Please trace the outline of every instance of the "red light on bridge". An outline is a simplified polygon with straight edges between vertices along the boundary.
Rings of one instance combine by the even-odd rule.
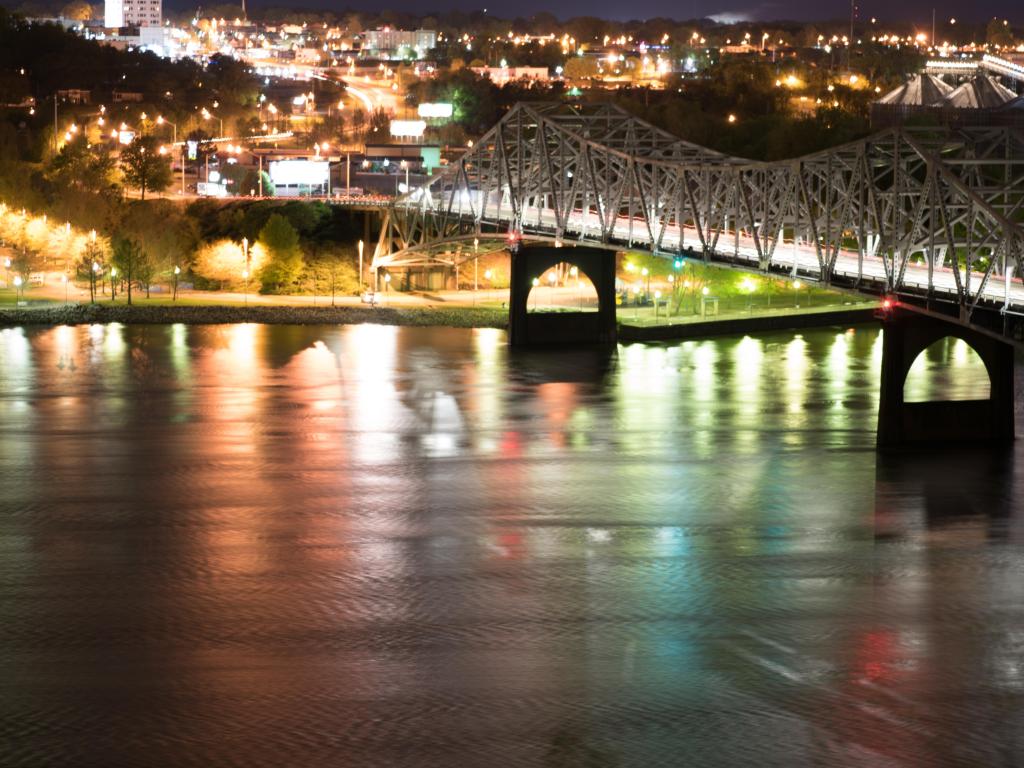
[[[882,308],[885,309],[891,309],[893,305],[893,303],[891,299],[886,298],[882,302]]]

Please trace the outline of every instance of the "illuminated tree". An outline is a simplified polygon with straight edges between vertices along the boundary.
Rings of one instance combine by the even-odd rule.
[[[266,250],[268,259],[266,264],[260,272],[261,291],[265,293],[275,293],[287,289],[295,282],[303,268],[303,262],[298,233],[286,217],[276,213],[270,216],[260,232],[259,242]]]

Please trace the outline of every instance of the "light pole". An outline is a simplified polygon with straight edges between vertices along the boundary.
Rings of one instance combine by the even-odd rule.
[[[67,274],[62,274],[61,278],[63,283],[65,287],[65,305],[69,304],[68,303],[69,282]]]
[[[487,269],[484,274],[484,279],[488,282],[489,288],[492,287],[492,281],[493,273],[491,269]]]
[[[23,281],[21,275],[15,275],[13,281],[16,291],[16,304],[21,304],[22,289]]]
[[[358,244],[358,268],[359,276],[358,274],[359,293],[361,298],[363,291],[363,263],[364,241],[359,239]]]
[[[173,286],[172,301],[176,301],[177,294],[178,288],[178,281],[180,273],[180,267],[176,265],[173,269]]]
[[[247,294],[248,286],[249,272],[246,268],[242,271],[242,275],[244,280],[244,305],[247,306]]]
[[[215,116],[211,113],[204,107],[201,114],[204,120],[208,120],[215,117],[219,122],[219,137],[223,138],[224,133],[223,128],[223,119],[219,116]]]
[[[795,308],[799,308],[799,304],[798,293],[802,285],[799,280],[795,280],[791,283],[794,290],[794,304]]]
[[[114,301],[116,297],[115,280],[117,273],[116,267],[111,267],[110,274],[110,278],[111,300]]]

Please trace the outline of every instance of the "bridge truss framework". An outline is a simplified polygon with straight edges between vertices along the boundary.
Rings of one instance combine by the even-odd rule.
[[[917,294],[958,303],[964,321],[982,303],[1009,311],[1024,309],[1024,139],[1015,128],[891,129],[856,142],[790,160],[762,163],[729,156],[683,141],[611,105],[574,108],[564,105],[522,103],[514,107],[481,140],[427,184],[397,199],[387,211],[373,262],[375,268],[458,263],[474,257],[466,242],[489,234],[618,248],[637,247],[670,257],[693,248],[707,259],[765,271],[783,271],[869,292]]]

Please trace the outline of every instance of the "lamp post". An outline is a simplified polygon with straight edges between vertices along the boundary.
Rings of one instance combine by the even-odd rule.
[[[244,280],[244,305],[247,306],[247,294],[248,286],[249,272],[246,268],[242,271],[242,275]]]
[[[363,263],[364,241],[359,239],[358,244],[358,268],[359,276],[358,274],[359,293],[361,298],[363,291]]]
[[[484,278],[488,283],[489,288],[492,287],[492,281],[493,273],[491,269],[487,269],[484,274]]]
[[[802,285],[799,280],[795,280],[791,283],[794,290],[794,307],[799,309],[799,304],[798,293]]]
[[[176,301],[178,288],[178,282],[179,276],[181,271],[179,266],[175,265],[173,269],[173,284],[172,301]]]
[[[224,132],[223,129],[223,120],[220,116],[216,116],[211,113],[204,107],[201,114],[204,120],[208,120],[212,118],[216,118],[219,122],[219,137],[223,137]]]
[[[111,300],[114,301],[116,297],[115,279],[117,274],[117,268],[112,266],[110,272],[110,278]]]
[[[100,268],[98,263],[94,261],[92,267],[90,274],[90,299],[91,303],[95,303],[96,291],[96,283]]]
[[[61,278],[65,288],[65,305],[68,305],[68,300],[69,282],[67,274],[62,274]]]
[[[21,302],[23,279],[20,275],[15,275],[13,281],[16,291],[16,303],[20,304]]]
[[[548,275],[548,279],[550,291],[550,305],[554,308],[554,290],[557,277],[553,269]]]

